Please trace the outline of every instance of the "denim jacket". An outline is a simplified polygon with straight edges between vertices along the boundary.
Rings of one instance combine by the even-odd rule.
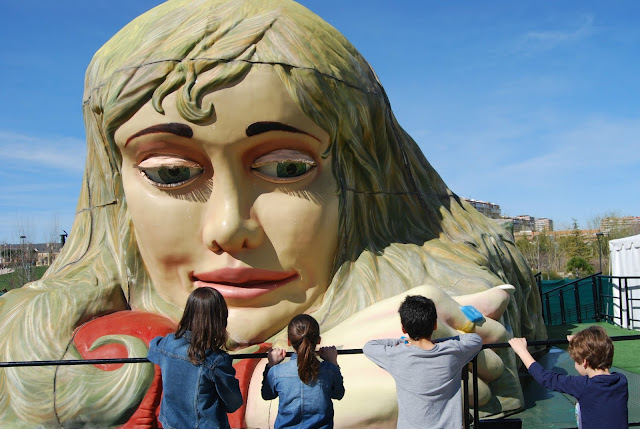
[[[287,428],[310,429],[333,428],[333,419],[334,413],[332,399],[341,399],[345,393],[342,376],[339,367],[327,361],[320,362],[318,379],[307,385],[299,379],[297,364],[297,356],[294,352],[289,361],[265,369],[263,374],[262,395],[263,399],[268,400],[274,399],[279,396],[279,407],[274,429]]]
[[[187,352],[191,333],[187,331],[183,337],[176,339],[174,334],[154,338],[150,344],[148,359],[159,366],[162,374],[163,394],[160,411],[159,419],[165,429],[200,428],[229,428],[227,413],[232,412],[239,408],[243,402],[231,357],[226,352],[207,350],[203,364],[195,365],[189,360]]]

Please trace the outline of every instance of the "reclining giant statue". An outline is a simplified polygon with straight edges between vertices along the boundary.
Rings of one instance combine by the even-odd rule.
[[[479,213],[449,189],[410,136],[398,124],[382,86],[369,64],[338,31],[302,6],[287,0],[170,0],[130,22],[96,53],[86,72],[83,106],[87,143],[86,165],[73,228],[60,256],[41,279],[0,297],[0,361],[24,361],[146,356],[150,338],[173,331],[191,291],[198,286],[216,287],[229,305],[230,353],[252,353],[286,341],[286,324],[295,314],[310,313],[320,322],[323,342],[345,348],[360,348],[368,339],[400,336],[397,309],[404,296],[422,294],[435,300],[440,320],[434,338],[475,331],[488,343],[505,341],[513,335],[533,340],[547,338],[534,277],[507,231]],[[161,392],[160,374],[151,363],[109,364],[0,368],[0,424],[26,426],[155,427]],[[394,380],[360,354],[340,358],[347,395],[335,407],[335,427],[394,427],[397,414]],[[501,415],[524,406],[512,350],[482,350],[479,359],[479,402],[482,415]],[[259,397],[263,360],[245,359],[236,363],[246,405],[230,418],[234,427],[268,427],[277,407]],[[469,317],[462,307],[471,305],[484,315],[480,318]]]

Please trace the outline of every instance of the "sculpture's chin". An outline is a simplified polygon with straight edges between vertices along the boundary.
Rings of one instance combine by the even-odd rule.
[[[261,335],[257,336],[253,336],[241,333],[237,333],[229,332],[228,336],[228,340],[226,345],[227,349],[231,351],[240,350],[251,346],[260,344],[266,341],[268,337]]]

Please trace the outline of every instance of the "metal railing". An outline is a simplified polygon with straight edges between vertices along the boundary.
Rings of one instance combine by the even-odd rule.
[[[597,321],[601,321],[601,299],[598,286],[598,279],[601,273],[597,273],[571,282],[557,287],[543,293],[540,285],[543,319],[547,325],[553,325],[557,319],[563,326],[569,322]],[[559,307],[559,311],[552,312],[551,303],[556,296]],[[581,304],[581,297],[586,301],[589,299],[592,300],[593,306],[583,307]]]
[[[640,280],[639,276],[607,276],[597,273],[559,286],[547,291],[543,291],[540,273],[535,276],[541,298],[543,318],[546,325],[562,325],[575,322],[579,323],[605,320],[617,325],[625,327],[631,327],[633,322],[640,322],[640,320],[634,317],[634,309],[640,309],[635,303],[640,302],[640,285],[629,285],[629,280]],[[618,296],[613,295],[614,288],[618,291]],[[633,292],[639,292],[639,294],[634,296]],[[626,320],[626,325],[622,322]]]
[[[616,323],[616,316],[601,309],[601,315],[603,319],[620,326],[624,326],[623,321],[626,318],[626,327],[631,327],[633,322],[640,322],[640,320],[633,317],[635,309],[640,308],[640,305],[635,307],[634,303],[640,301],[640,297],[638,298],[634,297],[634,291],[639,293],[635,296],[640,296],[640,285],[629,285],[629,280],[640,280],[640,276],[606,276],[599,276],[600,289],[602,298],[607,298],[611,300],[612,311],[617,305],[618,309],[618,317],[619,323]],[[619,292],[618,296],[602,294],[603,284],[603,278],[613,285],[618,286]],[[626,311],[626,317],[623,316]]]
[[[118,358],[114,359],[59,360],[35,361],[0,362],[0,368],[15,367],[40,366],[58,365],[62,366],[71,365],[85,365],[139,363],[151,363],[147,358]],[[476,428],[483,422],[487,423],[492,421],[491,419],[485,420],[480,420],[478,400],[479,385],[477,373],[478,365],[478,356],[476,355],[470,363],[471,367],[473,399],[473,407],[470,403],[468,394],[463,394],[463,406],[465,419],[463,423],[465,429]],[[528,341],[528,346],[546,346],[568,344],[568,340],[564,339],[553,339],[547,340]],[[244,354],[231,354],[234,360],[247,359],[257,359],[267,358],[267,352]],[[469,369],[467,364],[462,372],[463,392],[469,392]],[[482,349],[487,349],[510,348],[509,343],[495,343],[483,344]],[[612,341],[640,340],[640,335],[635,335],[617,336],[611,337]],[[338,355],[347,355],[362,354],[362,349],[344,349],[338,351]],[[640,426],[640,422],[629,422],[630,427]],[[287,357],[291,356],[293,352],[287,352]],[[470,410],[473,410],[472,419],[467,418],[472,415]]]

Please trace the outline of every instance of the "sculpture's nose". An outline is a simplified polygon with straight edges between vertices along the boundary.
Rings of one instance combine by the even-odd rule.
[[[264,231],[253,209],[254,198],[243,185],[243,179],[232,174],[225,173],[214,175],[214,183],[213,188],[205,215],[203,231],[203,242],[214,252],[234,253],[242,250],[256,248],[261,244],[264,238]]]

